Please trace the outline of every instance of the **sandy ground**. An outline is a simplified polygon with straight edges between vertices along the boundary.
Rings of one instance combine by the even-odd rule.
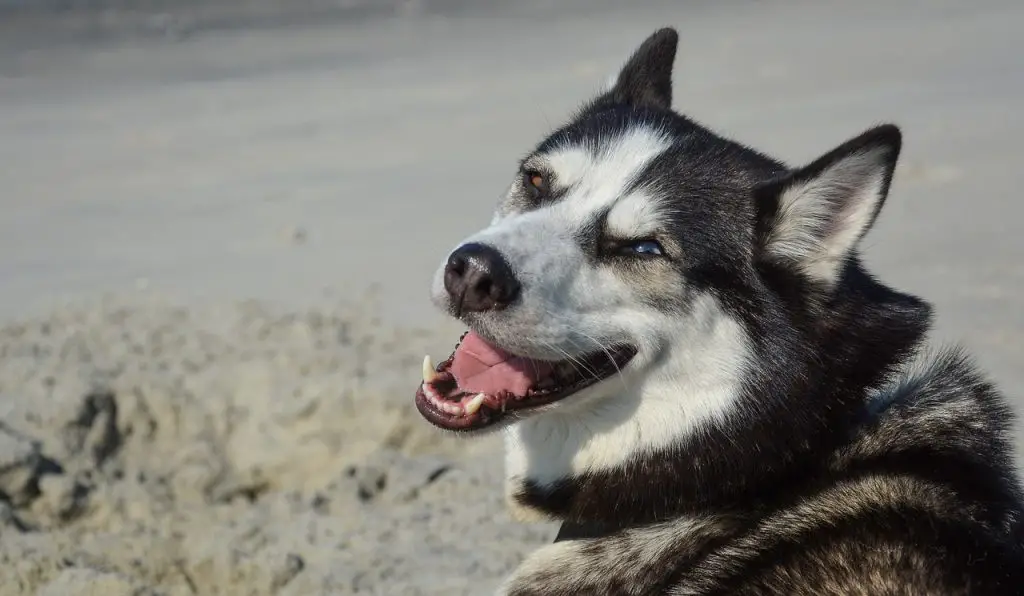
[[[677,106],[699,120],[797,164],[880,121],[896,121],[907,135],[902,165],[882,219],[868,240],[867,261],[882,277],[937,303],[939,337],[964,342],[1018,404],[1024,384],[1024,319],[1017,294],[1024,286],[1024,211],[1020,207],[1024,90],[1024,5],[1012,0],[985,2],[646,2],[624,9],[611,2],[353,2],[290,17],[271,1],[251,13],[180,7],[153,12],[71,11],[56,17],[11,9],[0,3],[0,519],[0,594],[487,594],[527,551],[552,538],[553,527],[514,525],[501,509],[501,459],[495,441],[463,442],[441,436],[417,418],[410,401],[423,352],[444,356],[460,330],[430,309],[426,290],[434,268],[453,243],[485,222],[519,155],[602,83],[633,47],[656,27],[672,23],[683,34],[676,81]]]

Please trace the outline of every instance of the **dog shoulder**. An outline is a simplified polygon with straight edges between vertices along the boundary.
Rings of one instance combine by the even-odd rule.
[[[988,453],[1000,455],[1007,450],[1014,416],[1006,400],[978,370],[962,349],[954,346],[941,349],[925,349],[909,360],[879,389],[872,392],[868,404],[868,411],[873,418],[845,454],[855,457],[874,457],[908,449],[930,448],[980,455]]]
[[[919,512],[877,513],[848,526],[832,528],[820,527],[797,542],[779,544],[764,553],[760,560],[751,560],[739,567],[739,573],[717,578],[699,587],[682,583],[669,593],[690,595],[720,593],[743,595],[784,594],[796,596],[808,596],[824,594],[858,596],[929,594],[955,595],[982,594],[1001,595],[1020,594],[1024,574],[1020,572],[1021,555],[1013,545],[993,539],[988,533],[975,531],[969,526],[947,519],[938,518]],[[895,536],[897,529],[917,533],[915,538]]]
[[[963,507],[963,502],[956,490],[937,482],[908,475],[878,473],[847,479],[811,494],[799,496],[792,505],[773,512],[704,558],[696,568],[680,573],[676,594],[734,593],[739,594],[874,594],[967,593],[970,586],[992,582],[988,593],[1001,593],[998,588],[1016,585],[1005,581],[1009,577],[1024,577],[1018,569],[1020,557],[1010,541],[1002,541],[974,520],[974,512]],[[977,562],[978,553],[985,553],[986,563]]]
[[[1018,533],[1021,522],[1021,489],[1013,457],[1013,412],[1005,398],[976,368],[962,350],[954,347],[940,350],[925,350],[909,361],[883,387],[872,394],[867,409],[870,418],[847,446],[838,450],[831,464],[832,474],[837,477],[856,475],[867,469],[883,469],[892,474],[903,474],[931,480],[957,492],[962,500],[961,509],[973,512],[975,519],[997,533]]]
[[[1024,583],[1018,546],[1000,539],[972,520],[955,490],[924,479],[894,475],[869,475],[840,482],[814,494],[798,496],[791,505],[756,520],[707,515],[625,530],[606,537],[556,543],[534,552],[497,592],[506,596],[663,593],[694,596],[717,593],[746,594],[967,594],[984,585],[986,594],[1008,594]]]
[[[618,531],[606,537],[564,541],[549,545],[532,553],[506,581],[497,593],[503,596],[552,596],[586,594],[624,594],[661,593],[673,583],[673,577],[681,567],[692,565],[716,542],[738,531],[739,519],[725,515],[700,515],[685,517],[666,522]]]

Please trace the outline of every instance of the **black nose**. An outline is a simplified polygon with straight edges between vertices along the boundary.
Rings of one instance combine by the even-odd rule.
[[[514,301],[520,291],[520,285],[508,264],[497,250],[489,246],[475,243],[468,243],[458,248],[451,254],[445,267],[444,278],[445,288],[451,298],[456,315],[460,315],[464,312],[480,312],[504,308]]]

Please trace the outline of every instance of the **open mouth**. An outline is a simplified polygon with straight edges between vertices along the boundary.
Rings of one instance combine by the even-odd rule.
[[[451,356],[435,368],[427,356],[423,366],[423,381],[416,393],[415,403],[422,416],[435,425],[444,429],[458,431],[474,431],[491,426],[510,414],[520,413],[554,403],[608,378],[620,371],[636,354],[636,349],[630,346],[619,346],[562,361],[537,360],[514,355],[489,343],[473,331],[463,335]]]

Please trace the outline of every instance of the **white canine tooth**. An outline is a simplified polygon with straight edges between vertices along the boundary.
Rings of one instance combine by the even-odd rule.
[[[465,412],[468,414],[473,414],[477,412],[480,408],[486,396],[484,393],[479,393],[469,401],[465,405]]]
[[[437,378],[439,376],[435,370],[429,354],[424,357],[422,368],[423,381],[426,383],[434,382]]]

